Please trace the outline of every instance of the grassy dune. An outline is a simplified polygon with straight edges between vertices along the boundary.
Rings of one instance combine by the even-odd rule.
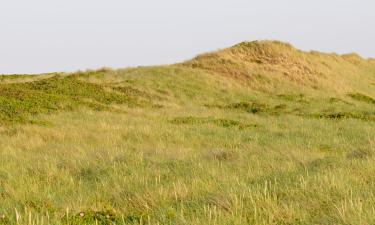
[[[373,59],[366,60],[355,54],[343,55],[299,51],[288,44],[264,41],[239,44],[230,48],[199,56],[186,62],[168,66],[135,68],[118,70],[105,69],[67,74],[0,76],[0,224],[219,224],[375,224],[375,65]]]

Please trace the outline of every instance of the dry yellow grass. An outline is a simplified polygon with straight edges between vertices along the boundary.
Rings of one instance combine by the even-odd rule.
[[[199,68],[227,77],[231,77],[256,89],[261,89],[265,87],[268,90],[273,90],[285,84],[285,86],[295,85],[328,91],[330,90],[343,93],[353,89],[353,84],[360,82],[360,86],[364,86],[372,74],[368,74],[368,68],[371,67],[371,71],[375,70],[373,66],[365,60],[356,54],[351,54],[340,56],[336,54],[329,54],[317,52],[304,52],[299,50],[288,44],[275,41],[257,41],[255,42],[245,42],[234,46],[230,48],[207,54],[201,55],[190,61],[185,62],[183,65],[195,68]],[[361,77],[363,81],[353,82],[353,79]]]
[[[302,52],[287,44],[276,42],[254,42],[241,44],[217,52],[203,55],[185,63],[169,66],[136,68],[117,70],[105,69],[75,73],[26,77],[2,77],[0,91],[0,224],[54,224],[196,224],[226,225],[234,224],[375,224],[375,178],[375,65],[355,55],[342,56],[315,52]]]

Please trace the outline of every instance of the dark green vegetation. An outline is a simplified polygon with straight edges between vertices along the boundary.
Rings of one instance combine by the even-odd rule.
[[[0,86],[0,123],[27,122],[32,122],[31,117],[41,113],[50,113],[58,111],[66,111],[76,109],[80,107],[87,107],[96,110],[101,110],[110,109],[110,104],[125,104],[131,106],[141,105],[146,101],[141,101],[143,94],[137,90],[129,87],[113,87],[85,82],[77,79],[77,76],[72,75],[67,77],[61,77],[57,76],[33,82],[21,83],[4,84]]]
[[[253,127],[257,127],[257,125],[251,124],[247,125],[243,124],[240,122],[235,120],[225,119],[218,119],[207,117],[209,118],[203,118],[195,117],[189,116],[191,117],[179,117],[172,120],[171,122],[178,125],[185,124],[191,125],[208,124],[213,124],[217,126],[224,127],[237,127],[241,129]]]
[[[350,94],[349,95],[349,96],[356,100],[365,102],[371,104],[375,104],[375,99],[366,95],[365,95],[358,93],[352,93]]]
[[[314,52],[302,52],[287,44],[276,42],[252,42],[239,44],[231,48],[199,56],[193,60],[170,66],[137,68],[118,70],[106,69],[68,74],[48,74],[37,76],[0,76],[0,224],[103,224],[302,224],[374,224],[375,175],[375,64],[354,54],[344,56]]]

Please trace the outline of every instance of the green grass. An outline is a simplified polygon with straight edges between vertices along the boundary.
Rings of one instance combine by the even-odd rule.
[[[107,69],[69,74],[52,74],[32,77],[28,76],[2,77],[0,90],[0,224],[198,224],[375,224],[375,199],[375,113],[374,100],[375,66],[359,57],[300,52],[289,45],[277,42],[256,42],[243,44],[183,63],[178,65],[114,70]],[[342,79],[338,82],[334,82],[338,73]]]
[[[96,110],[103,110],[108,108],[112,104],[125,104],[133,106],[146,102],[139,99],[143,97],[136,89],[129,87],[108,87],[101,85],[84,82],[79,80],[73,76],[67,77],[55,77],[33,82],[5,84],[0,86],[0,102],[1,106],[0,115],[0,123],[11,123],[18,122],[20,123],[31,122],[32,116],[42,113],[50,113],[60,111],[67,111],[75,109],[79,107],[87,107]]]

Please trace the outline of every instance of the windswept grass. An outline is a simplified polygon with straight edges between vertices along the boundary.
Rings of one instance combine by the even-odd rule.
[[[281,42],[240,43],[232,48],[200,56],[182,64],[159,67],[147,67],[118,70],[105,69],[69,74],[51,74],[33,77],[25,76],[2,77],[0,85],[0,225],[58,224],[70,225],[103,224],[217,224],[374,224],[375,182],[375,112],[374,101],[375,66],[368,61],[353,55],[342,56],[315,52],[305,53]]]

